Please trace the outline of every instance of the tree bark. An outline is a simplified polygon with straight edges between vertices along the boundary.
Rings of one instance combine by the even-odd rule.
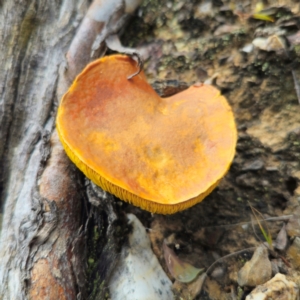
[[[100,55],[105,49],[104,41],[106,37],[123,26],[128,17],[123,1],[94,1],[90,8],[85,0],[63,0],[55,1],[33,0],[18,1],[14,0],[5,0],[0,6],[0,63],[1,67],[0,78],[0,197],[3,210],[3,218],[0,242],[0,299],[75,299],[100,298],[104,291],[99,288],[109,274],[115,263],[114,253],[119,250],[117,245],[123,242],[114,233],[114,223],[119,218],[113,204],[105,204],[110,197],[84,181],[83,177],[69,161],[59,141],[55,128],[55,119],[57,103],[72,81],[89,60]],[[93,227],[101,228],[102,237],[98,239],[98,247],[99,261],[104,258],[105,264],[97,265],[90,270],[87,269],[89,235],[93,236]],[[107,10],[105,21],[97,19],[97,11],[102,4]],[[99,208],[89,208],[87,197]],[[89,276],[99,279],[88,285]],[[99,200],[102,196],[103,202],[99,207]],[[112,239],[106,239],[106,235],[112,235]],[[99,285],[94,287],[94,282]]]

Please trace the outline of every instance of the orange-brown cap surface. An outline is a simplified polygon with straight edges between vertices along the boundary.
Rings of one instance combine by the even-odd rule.
[[[61,141],[69,157],[85,175],[102,188],[124,200],[151,212],[167,214],[185,209],[199,202],[213,190],[227,171],[234,157],[237,135],[236,128],[232,111],[226,100],[217,89],[209,85],[195,85],[182,92],[168,98],[160,98],[147,82],[143,72],[129,80],[126,78],[137,71],[136,62],[129,57],[121,55],[103,57],[89,64],[77,78],[64,96],[58,109],[57,128]]]

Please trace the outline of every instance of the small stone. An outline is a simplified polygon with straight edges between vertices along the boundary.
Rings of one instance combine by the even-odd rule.
[[[251,53],[253,50],[253,44],[247,44],[240,50],[243,52],[247,53]]]
[[[251,187],[255,186],[256,182],[256,178],[251,174],[249,173],[245,173],[236,177],[236,182],[239,186],[246,187]]]
[[[186,283],[182,283],[176,280],[173,285],[172,288],[175,293],[175,298],[178,299],[195,299],[197,296],[201,291],[206,278],[206,273],[204,273],[201,275],[195,280],[191,283],[187,284]]]
[[[267,38],[259,37],[257,38],[255,38],[252,42],[252,43],[255,47],[260,49],[262,50],[266,50],[267,44]]]
[[[230,33],[242,31],[243,29],[240,27],[236,25],[231,25],[225,24],[220,26],[215,30],[214,35],[217,36],[218,36]]]
[[[211,272],[211,277],[217,280],[220,279],[222,279],[224,277],[226,270],[222,267],[217,267],[217,269],[216,267],[212,273]]]
[[[286,227],[287,234],[291,237],[300,236],[300,209],[299,207],[293,212],[293,216],[290,219]]]
[[[300,238],[298,237],[296,237],[293,242],[293,243],[289,248],[287,252],[287,254],[291,261],[293,266],[298,269],[300,269]]]
[[[262,285],[257,286],[246,298],[246,300],[267,300],[271,299],[284,300],[294,300],[298,299],[299,289],[295,282],[290,281],[286,279],[285,275],[279,273],[269,281]]]
[[[279,273],[279,268],[277,262],[274,260],[271,261],[272,269],[272,274],[275,275],[278,273]]]
[[[287,37],[287,38],[291,45],[295,46],[300,44],[300,31],[298,31],[298,32],[292,35],[288,36]]]
[[[227,273],[228,275],[227,269],[223,266],[217,266],[212,272],[210,276],[211,276],[211,278],[217,281],[220,285],[225,286],[228,281],[228,278]]]
[[[268,257],[268,249],[263,245],[259,245],[261,246],[257,247],[250,261],[245,264],[238,273],[238,284],[241,286],[245,286],[254,287],[258,285],[262,284],[271,279],[272,273],[272,266],[270,261]]]
[[[261,159],[257,159],[255,160],[250,162],[244,165],[245,166],[241,169],[244,171],[254,171],[262,169],[264,167],[264,163]]]
[[[261,37],[255,38],[252,42],[253,45],[258,48],[265,51],[280,51],[285,50],[286,46],[285,40],[280,36],[276,35],[272,35],[267,38],[263,38]]]
[[[273,172],[278,171],[278,167],[274,166],[268,166],[270,167],[266,167],[266,170],[269,172]]]
[[[208,16],[212,16],[214,15],[214,11],[212,2],[210,1],[205,1],[205,2],[199,5],[197,11],[197,16],[200,17]]]
[[[274,244],[274,246],[277,250],[284,251],[286,248],[288,243],[288,239],[286,231],[286,226],[284,223],[281,229],[276,238],[276,240]]]

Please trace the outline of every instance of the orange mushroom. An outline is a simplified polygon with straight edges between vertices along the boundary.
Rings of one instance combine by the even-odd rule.
[[[103,189],[128,202],[154,213],[170,214],[191,207],[206,197],[216,186],[228,170],[235,153],[237,134],[233,113],[226,100],[217,89],[209,85],[195,85],[182,92],[167,98],[160,98],[147,82],[143,72],[128,81],[127,77],[136,72],[136,63],[132,58],[122,55],[114,55],[102,58],[89,64],[77,78],[64,96],[58,109],[57,128],[59,136],[68,156],[85,175]]]

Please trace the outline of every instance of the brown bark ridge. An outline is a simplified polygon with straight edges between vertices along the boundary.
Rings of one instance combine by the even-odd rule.
[[[0,197],[3,210],[3,218],[0,242],[0,299],[87,299],[86,278],[86,260],[85,233],[82,229],[85,223],[86,215],[83,203],[84,198],[90,198],[91,193],[87,193],[82,177],[66,156],[55,130],[55,118],[57,102],[66,91],[70,83],[87,62],[105,51],[104,39],[122,27],[133,9],[121,0],[107,1],[95,0],[88,10],[87,1],[61,0],[57,1],[29,0],[22,1],[4,0],[0,5],[0,63],[1,67],[0,78]],[[117,219],[112,206],[103,206],[97,210],[100,215],[102,209],[106,210],[106,230],[103,235],[113,233],[113,223]],[[106,266],[100,277],[102,283],[111,268]],[[106,257],[109,248],[106,242],[100,256]],[[139,1],[132,1],[136,7]]]

